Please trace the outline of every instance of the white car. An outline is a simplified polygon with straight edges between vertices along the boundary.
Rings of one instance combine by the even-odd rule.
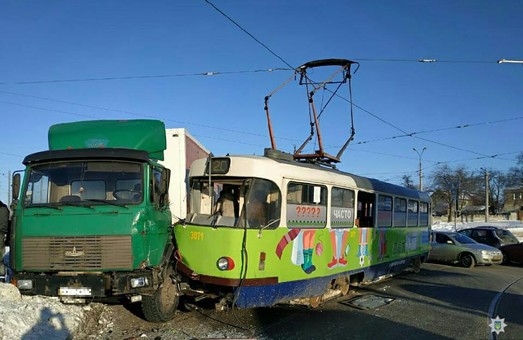
[[[499,264],[503,261],[503,256],[501,251],[496,248],[483,244],[479,243],[464,235],[455,232],[431,231],[431,240],[428,261],[458,263],[467,268],[480,264],[486,265]]]

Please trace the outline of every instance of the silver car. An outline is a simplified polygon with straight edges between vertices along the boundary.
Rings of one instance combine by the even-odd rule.
[[[456,232],[431,231],[431,240],[428,261],[458,263],[467,268],[472,267],[477,264],[489,265],[494,264],[498,264],[502,262],[503,258],[501,251],[496,248],[479,243],[464,235]]]

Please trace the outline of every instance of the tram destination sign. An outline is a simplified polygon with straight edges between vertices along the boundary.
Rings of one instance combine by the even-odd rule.
[[[207,162],[206,173],[207,174],[209,174],[209,164],[211,169],[211,174],[224,174],[228,173],[230,166],[230,158],[229,158],[223,157],[225,158],[209,158],[211,159]]]

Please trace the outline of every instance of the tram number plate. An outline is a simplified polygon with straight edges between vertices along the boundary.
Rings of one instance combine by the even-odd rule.
[[[62,296],[91,296],[91,288],[81,287],[83,288],[78,288],[60,287],[59,290],[59,295]]]

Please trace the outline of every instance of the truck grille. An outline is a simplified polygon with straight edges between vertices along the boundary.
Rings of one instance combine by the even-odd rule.
[[[128,234],[123,236],[82,236],[60,237],[32,237],[23,239],[22,243],[23,261],[23,266],[25,270],[88,270],[111,269],[132,269],[132,253],[131,238]]]

